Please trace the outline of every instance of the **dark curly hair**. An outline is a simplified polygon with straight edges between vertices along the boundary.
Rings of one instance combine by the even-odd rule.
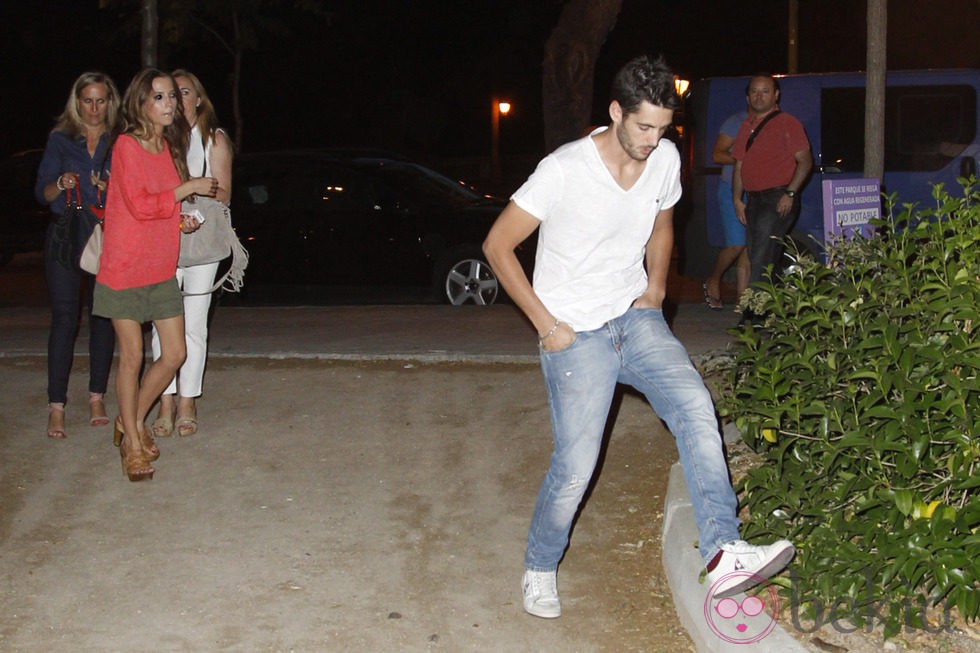
[[[610,99],[617,101],[626,114],[637,112],[642,102],[646,101],[653,105],[676,111],[682,106],[675,87],[675,73],[668,67],[662,55],[654,59],[644,55],[632,59],[619,70],[613,80]]]

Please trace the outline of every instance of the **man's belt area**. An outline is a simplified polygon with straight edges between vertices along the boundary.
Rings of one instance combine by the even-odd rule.
[[[755,191],[746,191],[746,196],[749,197],[758,198],[763,197],[768,195],[779,194],[784,194],[786,191],[786,186],[779,186],[763,190]]]

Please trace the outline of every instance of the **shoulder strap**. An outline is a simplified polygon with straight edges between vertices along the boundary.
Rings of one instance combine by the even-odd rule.
[[[106,139],[105,148],[100,166],[100,179],[101,175],[105,170],[106,164],[109,157],[114,144],[114,140],[111,142],[107,134]]]
[[[208,166],[209,145],[203,133],[201,133],[201,138],[203,154],[203,161],[201,177],[205,177],[207,172]]]
[[[766,124],[772,119],[781,113],[781,111],[777,109],[766,116],[752,131],[746,143],[745,150],[748,151],[758,135]]]
[[[111,151],[115,143],[114,139],[110,142],[107,136],[106,147],[102,159],[98,178],[101,180],[106,171],[106,163],[111,153]],[[97,186],[97,208],[103,208],[104,206],[101,188]],[[104,177],[107,184],[108,182],[108,174]],[[100,215],[100,223],[102,219]]]

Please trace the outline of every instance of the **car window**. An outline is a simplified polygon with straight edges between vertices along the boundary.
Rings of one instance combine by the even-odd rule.
[[[382,195],[369,177],[343,165],[315,161],[291,162],[281,165],[263,165],[264,171],[257,166],[241,174],[235,186],[245,189],[247,203],[275,209],[295,209],[325,211],[353,211],[376,210],[382,202]]]
[[[343,166],[330,165],[318,168],[307,177],[310,187],[316,190],[313,201],[326,211],[369,211],[378,209],[381,203],[381,197],[376,187],[370,178],[353,169]]]
[[[398,198],[403,204],[407,201],[420,206],[433,206],[461,208],[480,203],[482,199],[480,195],[461,184],[430,170],[408,163],[386,161],[369,163],[373,172],[390,188],[390,196]]]
[[[267,184],[261,183],[254,183],[256,184],[246,185],[250,203],[254,205],[261,205],[268,204],[269,200],[269,188]]]

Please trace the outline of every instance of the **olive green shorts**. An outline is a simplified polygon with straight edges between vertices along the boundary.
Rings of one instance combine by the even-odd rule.
[[[93,314],[101,317],[133,320],[142,323],[183,315],[183,299],[175,277],[160,283],[120,290],[114,290],[103,284],[96,282],[93,297]]]

